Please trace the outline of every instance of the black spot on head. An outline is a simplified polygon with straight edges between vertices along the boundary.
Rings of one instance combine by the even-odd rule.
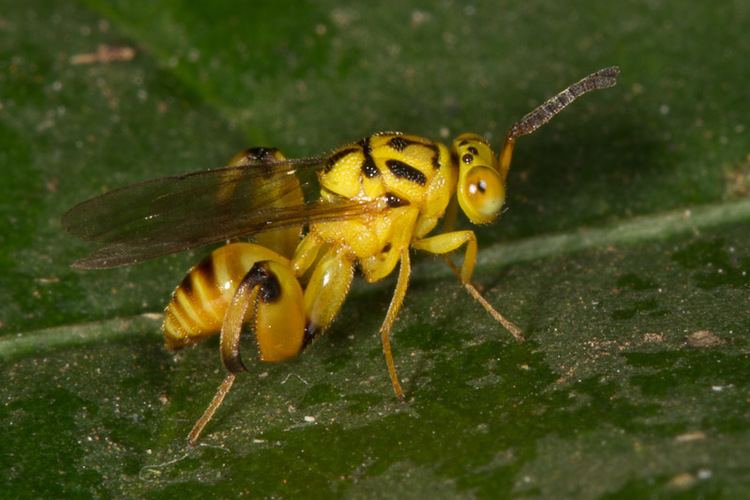
[[[397,160],[387,160],[386,164],[389,169],[396,177],[403,178],[420,185],[425,185],[427,181],[426,176],[419,170],[412,166]]]
[[[468,149],[469,152],[474,155],[478,155],[478,151],[475,147],[471,146]]]
[[[462,158],[463,163],[467,164],[471,164],[473,162],[474,158],[472,154],[466,153],[468,154],[464,154]]]
[[[392,247],[391,243],[386,243],[382,249],[381,253],[385,253],[389,252],[392,248]]]

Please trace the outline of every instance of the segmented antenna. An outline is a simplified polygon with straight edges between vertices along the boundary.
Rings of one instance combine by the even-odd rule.
[[[527,114],[511,128],[506,139],[513,139],[533,132],[543,125],[579,97],[591,91],[613,87],[617,82],[617,77],[620,71],[618,66],[604,68],[589,75],[550,98],[531,112]]]
[[[526,115],[522,119],[512,126],[507,135],[499,155],[497,168],[504,183],[510,166],[515,142],[518,137],[529,134],[548,122],[557,114],[579,97],[593,90],[609,88],[615,85],[619,70],[615,65],[600,70],[589,75],[560,92]]]

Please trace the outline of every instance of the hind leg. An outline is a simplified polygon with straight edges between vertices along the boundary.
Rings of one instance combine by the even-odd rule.
[[[233,385],[237,373],[246,370],[240,354],[240,338],[244,324],[249,323],[253,326],[261,360],[272,362],[282,361],[296,356],[303,348],[305,322],[302,291],[291,268],[278,262],[270,261],[260,261],[253,266],[240,283],[227,308],[221,328],[220,346],[222,362],[229,373],[218,389],[216,394],[204,413],[195,424],[188,436],[189,445],[194,445]]]
[[[398,398],[403,401],[405,399],[403,391],[399,382],[391,349],[390,338],[392,326],[401,308],[406,294],[411,270],[410,265],[409,247],[408,246],[401,249],[400,260],[400,267],[395,290],[385,318],[381,326],[380,331],[381,341],[389,375],[391,380],[394,391]]]

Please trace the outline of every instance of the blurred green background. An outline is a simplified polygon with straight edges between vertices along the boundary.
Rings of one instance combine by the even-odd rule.
[[[749,139],[750,5],[746,2],[633,1],[421,2],[163,2],[2,0],[0,4],[0,377],[0,490],[3,497],[132,496],[490,497],[633,498],[668,496],[741,497],[750,492],[750,293],[750,143]],[[59,216],[76,202],[115,187],[148,178],[219,166],[244,146],[274,144],[293,157],[317,154],[379,130],[400,130],[447,141],[462,131],[478,131],[498,146],[509,126],[543,99],[596,69],[615,64],[623,69],[618,87],[584,97],[538,133],[519,141],[509,181],[508,210],[499,222],[479,229],[480,257],[476,278],[490,301],[524,330],[528,342],[517,344],[466,295],[439,259],[417,258],[412,284],[394,333],[395,358],[409,401],[402,405],[392,394],[376,333],[389,302],[393,279],[371,286],[357,284],[333,328],[297,360],[280,366],[255,364],[241,377],[196,449],[187,449],[184,438],[223,378],[215,341],[173,356],[162,348],[158,316],[174,286],[205,249],[122,269],[93,272],[73,271],[68,264],[92,248],[61,232]],[[98,46],[125,48],[123,60],[106,62],[97,53]]]

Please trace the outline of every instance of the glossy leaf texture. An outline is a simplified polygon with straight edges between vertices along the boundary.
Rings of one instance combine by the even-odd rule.
[[[0,489],[6,497],[201,497],[211,496],[631,498],[654,496],[741,497],[750,489],[750,129],[748,97],[750,7],[746,2],[686,3],[669,0],[611,4],[600,2],[294,2],[164,2],[2,0],[0,6],[0,386]],[[379,130],[400,130],[445,140],[466,130],[483,134],[498,147],[508,127],[548,96],[598,68],[620,65],[620,85],[582,98],[547,126],[518,142],[508,184],[508,209],[494,225],[479,228],[480,254],[476,277],[488,300],[523,329],[528,341],[518,345],[462,290],[441,260],[416,256],[413,280],[394,333],[394,355],[409,401],[400,404],[392,394],[377,334],[395,281],[370,286],[358,282],[333,328],[298,359],[282,365],[250,364],[195,450],[186,447],[185,436],[223,378],[216,341],[171,356],[162,346],[158,321],[172,289],[207,250],[196,250],[121,269],[83,272],[68,266],[93,248],[63,233],[59,216],[78,201],[130,183],[222,165],[245,146],[278,146],[290,157],[310,157]]]

